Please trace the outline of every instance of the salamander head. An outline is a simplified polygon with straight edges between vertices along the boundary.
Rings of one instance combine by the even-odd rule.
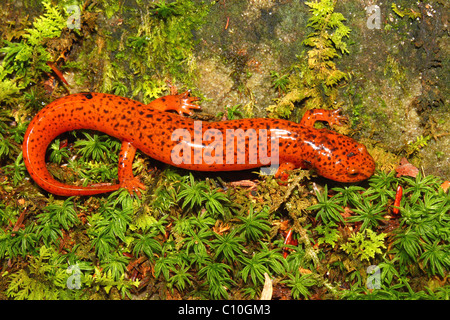
[[[373,175],[375,168],[375,163],[365,146],[348,137],[340,135],[333,134],[333,137],[327,137],[327,139],[319,144],[321,150],[316,150],[314,157],[311,162],[317,173],[326,178],[341,182],[356,182],[365,180]]]

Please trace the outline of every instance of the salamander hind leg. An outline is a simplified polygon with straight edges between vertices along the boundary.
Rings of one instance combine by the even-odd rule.
[[[190,96],[190,91],[187,91],[181,94],[171,95],[164,96],[157,99],[148,104],[148,106],[154,109],[161,111],[176,111],[181,115],[185,114],[189,115],[193,115],[193,110],[198,110],[202,108],[198,105],[193,102],[200,100],[199,98]]]
[[[340,114],[341,110],[340,109],[332,110],[317,109],[307,110],[300,122],[300,124],[309,127],[313,127],[316,121],[323,121],[327,122],[331,126],[339,126],[343,125],[343,123],[347,122],[347,117]]]
[[[139,181],[139,179],[134,176],[132,170],[132,165],[136,150],[136,149],[131,143],[124,141],[122,144],[121,150],[119,156],[119,166],[118,170],[119,184],[121,188],[127,189],[130,194],[136,193],[138,197],[142,196],[140,190],[145,190],[146,186]]]

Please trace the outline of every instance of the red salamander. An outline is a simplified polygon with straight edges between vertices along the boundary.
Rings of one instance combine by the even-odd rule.
[[[181,116],[183,113],[190,114],[200,107],[194,103],[197,99],[189,96],[189,91],[182,94],[162,97],[146,105],[130,99],[109,94],[97,93],[84,93],[74,94],[58,99],[44,107],[32,120],[25,134],[23,146],[23,158],[29,174],[37,184],[50,193],[65,196],[98,194],[124,188],[137,193],[146,187],[132,174],[132,162],[137,149],[157,160],[175,166],[198,171],[234,171],[267,166],[279,166],[277,175],[296,168],[312,168],[321,176],[340,182],[357,182],[367,179],[373,174],[375,167],[374,161],[363,145],[348,137],[326,129],[316,129],[313,124],[317,121],[326,121],[332,124],[339,124],[343,118],[336,111],[318,110],[309,110],[299,123],[278,119],[259,118],[211,122],[196,121],[190,118]],[[119,175],[117,184],[102,183],[83,187],[65,184],[54,179],[47,169],[45,156],[48,145],[62,133],[79,129],[89,129],[102,132],[122,140],[122,146],[119,157]],[[168,110],[177,111],[180,115],[173,113]]]

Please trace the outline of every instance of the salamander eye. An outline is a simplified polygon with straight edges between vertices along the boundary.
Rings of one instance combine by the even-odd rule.
[[[348,159],[349,158],[353,156],[354,156],[356,155],[352,152],[351,152],[347,154]]]

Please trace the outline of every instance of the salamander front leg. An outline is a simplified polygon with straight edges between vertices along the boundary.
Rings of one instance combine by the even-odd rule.
[[[190,96],[190,91],[187,91],[181,94],[171,95],[164,96],[157,99],[148,104],[148,106],[154,109],[161,111],[176,111],[181,115],[185,114],[189,115],[193,115],[193,110],[195,109],[197,110],[202,108],[193,102],[198,101],[199,98]]]
[[[141,194],[140,189],[145,190],[146,186],[140,182],[138,178],[134,177],[132,170],[132,166],[134,157],[136,152],[136,148],[130,143],[126,141],[123,141],[119,156],[119,160],[118,173],[119,183],[120,187],[128,190],[132,196],[134,191],[139,198]]]
[[[323,121],[328,122],[330,126],[336,126],[334,125],[340,126],[347,121],[347,117],[340,114],[341,110],[340,109],[334,110],[312,109],[307,111],[301,119],[300,124],[309,127],[313,127],[316,121]]]

